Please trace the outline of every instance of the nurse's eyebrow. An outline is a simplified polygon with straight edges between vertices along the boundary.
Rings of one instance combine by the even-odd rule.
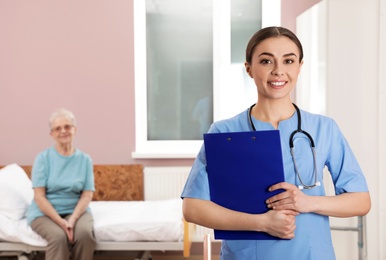
[[[259,57],[265,55],[273,57],[275,56],[271,53],[267,52],[262,52],[262,53],[257,56]],[[294,53],[287,53],[289,54],[284,54],[283,57],[286,57],[293,56],[297,57],[298,56]]]

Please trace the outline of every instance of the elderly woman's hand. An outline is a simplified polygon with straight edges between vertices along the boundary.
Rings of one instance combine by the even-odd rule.
[[[74,237],[74,232],[73,234],[74,226],[70,222],[65,219],[62,219],[60,223],[61,228],[64,230],[67,236],[70,243],[73,243]]]

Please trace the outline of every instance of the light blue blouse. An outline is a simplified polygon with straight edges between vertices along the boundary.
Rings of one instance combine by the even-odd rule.
[[[295,238],[290,240],[227,240],[222,242],[221,255],[221,260],[250,260],[254,259],[271,260],[334,260],[335,256],[330,232],[329,217],[312,213],[302,213],[296,217],[296,223]],[[341,194],[347,192],[366,192],[368,189],[364,175],[350,147],[334,120],[325,116],[312,114],[301,110],[302,129],[308,132],[313,137],[315,144],[318,173],[318,180],[322,185],[308,190],[302,190],[306,194],[316,196],[325,196],[325,191],[323,181],[323,168],[327,167],[331,175],[335,188],[335,194]],[[183,198],[196,198],[206,200],[210,200],[209,188],[206,167],[206,159],[204,146],[203,145],[193,165],[181,196]],[[295,173],[294,166],[290,152],[289,143],[290,134],[297,128],[297,117],[296,112],[291,118],[281,121],[278,127],[280,132],[285,178],[286,182],[299,186],[300,182]],[[296,134],[294,138],[294,147],[297,165],[302,179],[305,184],[314,184],[313,166],[313,157],[308,138],[302,134]],[[248,118],[248,109],[232,118],[213,123],[209,131],[210,133],[252,131]],[[257,130],[275,130],[271,124],[257,120],[252,117],[253,123]]]
[[[59,214],[71,214],[75,208],[81,195],[82,191],[86,190],[95,191],[93,169],[91,157],[77,149],[72,156],[63,156],[58,153],[54,147],[52,147],[42,152],[36,157],[32,170],[32,182],[33,188],[40,187],[46,187],[46,196],[48,200]],[[38,217],[44,216],[37,205],[33,199],[27,214],[27,219],[29,224]]]

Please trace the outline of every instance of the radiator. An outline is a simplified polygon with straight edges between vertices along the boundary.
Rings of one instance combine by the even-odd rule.
[[[144,196],[145,200],[159,200],[168,199],[179,198],[191,168],[192,167],[144,167]]]
[[[191,167],[144,167],[144,196],[145,200],[160,200],[167,199],[180,198],[181,193],[184,186],[187,178],[189,174]],[[198,242],[202,242],[206,234],[210,234],[213,239],[213,230],[197,225],[192,240]]]

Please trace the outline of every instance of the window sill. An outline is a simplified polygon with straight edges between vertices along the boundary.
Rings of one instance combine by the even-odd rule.
[[[197,153],[160,153],[140,152],[132,152],[132,158],[135,159],[195,159],[197,155]]]

